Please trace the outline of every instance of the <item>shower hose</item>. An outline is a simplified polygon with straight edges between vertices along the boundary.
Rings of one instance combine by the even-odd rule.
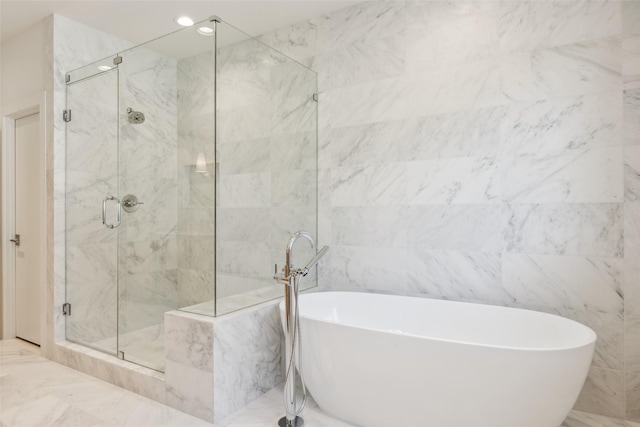
[[[294,274],[293,280],[295,305],[295,312],[293,322],[293,338],[290,344],[290,356],[287,362],[284,398],[284,404],[288,415],[297,416],[301,413],[305,406],[306,402],[307,393],[302,371],[302,358],[300,350],[301,346],[299,319],[298,290],[301,274]],[[298,408],[296,407],[295,394],[295,373],[296,347],[297,349],[298,373],[300,378],[302,389],[302,400]],[[293,382],[293,386],[289,385]]]

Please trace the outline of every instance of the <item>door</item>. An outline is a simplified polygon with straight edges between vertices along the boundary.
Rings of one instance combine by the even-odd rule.
[[[66,219],[66,301],[70,306],[70,314],[66,316],[66,336],[68,340],[112,354],[117,353],[117,262],[118,258],[117,235],[118,212],[117,191],[118,145],[117,86],[118,81],[117,68],[102,72],[96,63],[71,73],[67,88],[67,101],[66,130]]]
[[[43,146],[39,129],[39,113],[15,120],[15,225],[16,235],[14,244],[16,253],[15,259],[16,281],[16,336],[39,345],[41,341],[42,295],[44,277],[41,270],[44,240],[42,234],[41,211],[43,207],[43,193],[44,170],[42,150]]]

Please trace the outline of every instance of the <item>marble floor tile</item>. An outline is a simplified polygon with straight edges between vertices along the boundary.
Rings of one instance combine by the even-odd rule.
[[[282,399],[282,385],[274,388],[242,409],[216,424],[209,423],[169,407],[43,358],[37,347],[17,339],[0,341],[0,427],[64,426],[69,427],[119,427],[123,426],[148,427],[164,426],[169,427],[209,426],[214,427],[275,427],[278,419],[284,415]],[[640,423],[625,421],[577,411],[573,411],[560,427],[640,427]],[[314,400],[310,398],[302,415],[307,427],[356,427],[335,419],[319,409]]]
[[[17,339],[0,341],[0,425],[8,427],[57,426],[73,427],[108,426],[146,426],[150,427],[163,426],[213,426],[211,424],[136,394],[41,357],[37,347]]]

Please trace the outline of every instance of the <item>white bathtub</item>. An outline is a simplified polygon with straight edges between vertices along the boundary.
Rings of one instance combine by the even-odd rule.
[[[538,312],[494,306],[368,293],[327,292],[300,295],[302,367],[308,389],[320,407],[333,416],[362,427],[558,427],[571,409],[583,385],[591,362],[596,336],[590,328],[565,318]]]

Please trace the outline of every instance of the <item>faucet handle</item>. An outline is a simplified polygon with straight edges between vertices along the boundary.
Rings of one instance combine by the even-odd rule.
[[[288,278],[284,276],[284,270],[283,268],[283,273],[282,275],[278,275],[278,268],[277,264],[278,263],[274,264],[274,273],[275,273],[273,277],[276,281],[286,284],[288,284]]]

